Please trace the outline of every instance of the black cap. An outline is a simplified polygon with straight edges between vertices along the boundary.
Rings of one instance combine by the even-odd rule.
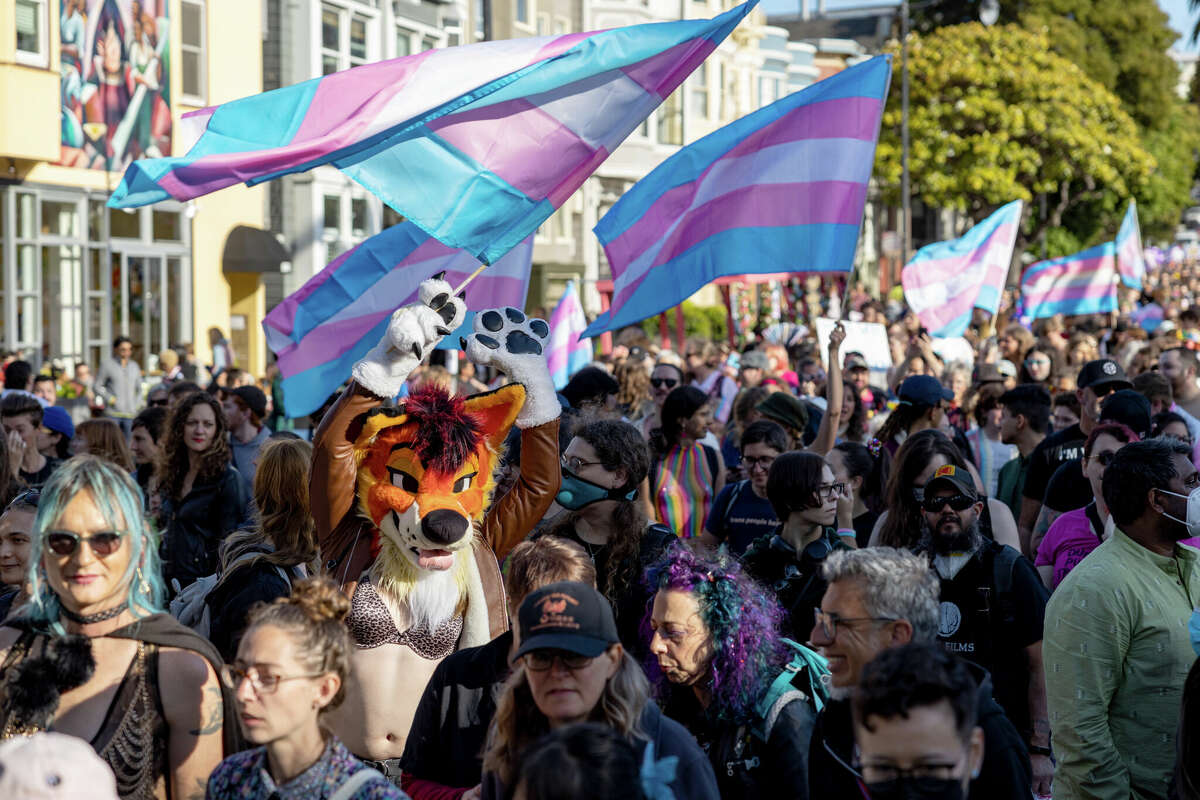
[[[978,499],[978,494],[971,474],[966,470],[958,468],[953,465],[948,464],[939,467],[927,482],[924,488],[924,497],[929,498],[938,484],[949,484],[965,495],[974,499]]]
[[[1078,375],[1077,384],[1078,389],[1092,388],[1112,384],[1119,384],[1118,389],[1131,389],[1132,385],[1121,366],[1114,360],[1105,358],[1089,362],[1082,367]]]
[[[518,612],[518,628],[520,647],[513,660],[533,650],[548,649],[564,650],[588,657],[596,657],[619,640],[611,607],[607,599],[592,587],[580,582],[562,581],[541,587],[526,597]]]
[[[1152,429],[1152,416],[1150,403],[1147,398],[1138,392],[1131,389],[1122,389],[1104,398],[1101,404],[1100,422],[1117,422],[1125,425],[1144,439],[1148,437]]]
[[[756,406],[756,410],[766,418],[793,430],[802,431],[806,428],[809,418],[809,412],[803,400],[787,392],[779,391],[770,394]]]
[[[925,375],[916,375],[905,378],[901,384],[897,393],[900,401],[918,405],[937,406],[943,401],[953,399],[953,392],[943,387],[941,383],[934,377]]]
[[[241,399],[251,411],[261,419],[266,416],[267,404],[266,396],[261,390],[254,386],[241,386],[227,391]]]

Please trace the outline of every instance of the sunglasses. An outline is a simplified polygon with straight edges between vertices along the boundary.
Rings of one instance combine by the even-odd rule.
[[[526,669],[538,672],[547,671],[553,666],[554,661],[558,661],[568,670],[580,670],[591,664],[594,658],[567,651],[555,650],[534,650],[524,655],[524,662]]]
[[[148,402],[148,405],[152,407],[156,406],[161,407],[165,407],[169,405],[169,399],[160,399],[158,400],[153,400]]]
[[[46,536],[46,545],[54,554],[62,556],[71,556],[79,549],[81,542],[86,542],[97,557],[106,557],[113,554],[120,546],[122,534],[110,531],[93,534],[89,536],[81,536],[72,532],[62,531],[51,531]]]
[[[941,511],[948,504],[953,511],[963,511],[975,504],[976,500],[962,493],[945,497],[928,497],[922,500],[922,508],[929,513],[936,513]]]
[[[38,489],[26,489],[16,496],[9,504],[10,507],[27,506],[38,507],[42,492]]]
[[[655,388],[673,388],[678,385],[679,381],[677,379],[659,378],[650,378],[651,385]]]

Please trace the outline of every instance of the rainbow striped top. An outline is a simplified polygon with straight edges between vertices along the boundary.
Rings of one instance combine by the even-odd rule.
[[[714,497],[716,477],[711,468],[702,444],[695,443],[685,449],[677,445],[667,452],[660,462],[658,471],[652,478],[652,496],[660,521],[682,539],[690,539],[700,536]]]

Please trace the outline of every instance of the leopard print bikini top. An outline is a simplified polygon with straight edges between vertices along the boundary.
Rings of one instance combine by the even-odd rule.
[[[455,614],[432,631],[423,623],[400,634],[389,610],[372,583],[366,580],[359,582],[352,597],[351,608],[347,623],[356,644],[360,649],[372,649],[388,643],[404,645],[423,658],[434,661],[443,658],[455,650],[463,628],[463,617]]]

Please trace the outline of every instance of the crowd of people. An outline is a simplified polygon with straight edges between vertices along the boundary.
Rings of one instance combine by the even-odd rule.
[[[313,444],[284,425],[278,386],[241,373],[226,342],[202,381],[166,357],[162,377],[144,378],[125,338],[95,372],[80,364],[69,381],[8,358],[0,407],[0,620],[0,790],[32,777],[34,748],[91,776],[89,797],[154,798],[680,798],[1200,798],[1200,551],[1200,313],[1180,306],[1166,282],[1154,287],[1166,318],[1150,332],[1125,317],[988,323],[971,330],[972,364],[945,358],[913,314],[853,292],[854,317],[885,324],[895,366],[874,372],[861,352],[846,352],[841,324],[822,345],[802,330],[785,343],[758,338],[740,349],[694,340],[677,352],[630,333],[558,391],[560,480],[551,509],[474,554],[500,561],[503,607],[486,609],[492,640],[462,648],[463,626],[403,629],[382,595],[346,589],[350,556],[321,548],[327,499],[312,495],[327,477]],[[427,660],[420,690],[401,699],[412,719],[356,740],[335,735],[363,703],[371,647],[400,641]],[[456,370],[420,365],[398,393],[427,404],[430,388],[464,398],[505,382],[464,360]],[[497,448],[492,507],[539,477],[526,426]],[[370,600],[382,627],[365,631],[351,608]],[[48,749],[62,735],[84,740],[99,762],[66,745]],[[392,486],[408,489],[415,476],[389,466]],[[343,413],[346,397],[314,415]]]

